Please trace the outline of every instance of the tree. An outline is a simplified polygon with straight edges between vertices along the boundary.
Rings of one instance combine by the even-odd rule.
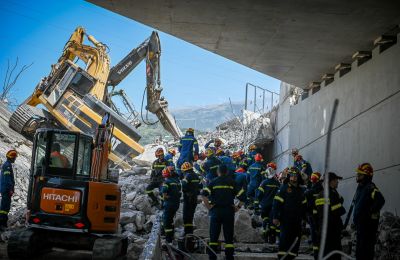
[[[19,58],[17,57],[14,65],[13,66],[10,64],[10,60],[8,58],[7,64],[7,68],[3,84],[1,93],[0,94],[0,101],[7,102],[9,106],[13,106],[15,102],[11,101],[10,98],[11,94],[11,90],[16,86],[17,81],[23,72],[33,65],[33,61],[32,63],[28,65],[24,65],[19,69],[17,73],[16,72],[17,67],[19,62]]]

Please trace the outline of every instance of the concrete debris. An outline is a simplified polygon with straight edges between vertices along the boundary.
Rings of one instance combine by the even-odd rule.
[[[389,212],[384,212],[382,215],[380,220],[379,233],[376,247],[375,258],[380,260],[389,259],[399,259],[400,253],[400,217],[396,216]]]
[[[244,242],[249,243],[262,243],[263,241],[262,237],[260,233],[260,229],[257,229],[253,228],[252,223],[252,219],[248,211],[242,208],[242,209],[238,211],[235,215],[235,225],[234,223],[235,231],[235,237],[236,241]]]

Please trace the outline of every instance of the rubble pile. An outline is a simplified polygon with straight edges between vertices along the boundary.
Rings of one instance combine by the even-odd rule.
[[[240,117],[236,117],[216,127],[216,131],[196,136],[201,146],[202,146],[210,140],[219,137],[223,142],[225,148],[233,151],[247,147],[249,144],[264,145],[273,141],[274,139],[274,132],[276,112],[276,108],[270,112],[263,114],[254,113],[249,111],[243,111],[243,115]]]
[[[400,217],[396,216],[389,212],[385,212],[381,215],[379,229],[379,233],[376,248],[375,259],[383,260],[390,259],[399,259],[400,253]]]

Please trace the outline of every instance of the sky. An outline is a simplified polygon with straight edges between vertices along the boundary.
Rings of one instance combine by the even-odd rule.
[[[50,72],[50,65],[56,63],[66,42],[77,26],[83,26],[88,34],[92,35],[98,40],[106,44],[110,49],[111,66],[117,64],[124,56],[150,36],[154,29],[142,24],[87,2],[75,0],[62,1],[46,0],[0,0],[0,26],[1,32],[0,51],[0,81],[3,85],[8,60],[13,64],[18,56],[20,69],[21,65],[34,63],[31,67],[22,74],[13,90],[12,97],[19,103],[23,102],[33,91],[37,83]],[[171,110],[193,106],[203,106],[228,102],[229,98],[234,102],[243,102],[245,94],[245,84],[249,82],[278,93],[280,81],[234,62],[165,33],[159,32],[162,52],[161,57],[161,83],[163,87],[163,96],[168,100]],[[134,104],[136,109],[140,109],[143,91],[145,84],[145,65],[143,61],[118,87],[124,89]]]

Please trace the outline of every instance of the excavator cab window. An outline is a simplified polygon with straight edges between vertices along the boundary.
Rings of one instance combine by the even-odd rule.
[[[77,161],[77,177],[89,177],[90,173],[91,161],[92,154],[93,144],[92,138],[84,136],[81,136],[79,140],[78,156]]]
[[[78,71],[75,75],[70,84],[69,87],[75,91],[73,92],[75,92],[81,96],[83,96],[89,93],[94,84],[93,80],[92,79],[87,76],[89,75],[84,74],[83,71]]]
[[[72,167],[73,165],[75,148],[76,138],[76,134],[64,134],[54,133],[51,140],[50,149],[49,172],[50,175],[58,175],[71,176],[72,178],[73,172]]]

